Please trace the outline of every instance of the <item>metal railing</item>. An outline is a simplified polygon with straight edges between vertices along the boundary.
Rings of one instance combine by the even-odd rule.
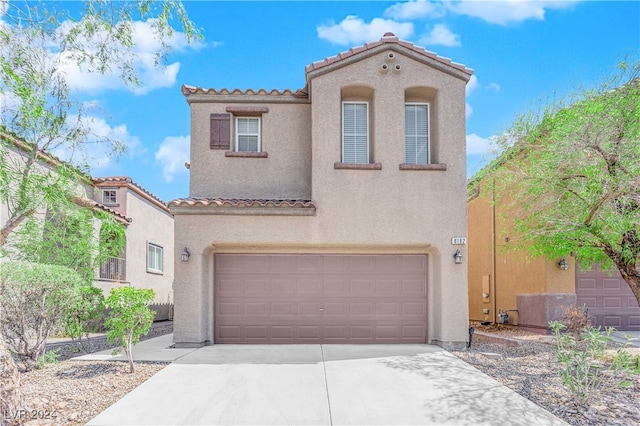
[[[110,257],[100,268],[99,275],[99,279],[103,280],[116,281],[126,281],[126,260],[122,258]]]

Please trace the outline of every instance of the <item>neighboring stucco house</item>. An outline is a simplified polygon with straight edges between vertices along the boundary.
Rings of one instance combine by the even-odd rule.
[[[511,216],[506,213],[511,200],[507,197],[496,194],[496,187],[491,178],[487,178],[474,185],[475,190],[468,199],[469,277],[469,320],[503,323],[504,317],[500,319],[500,313],[506,312],[509,317],[509,323],[530,329],[542,331],[546,330],[548,321],[561,318],[562,307],[577,303],[574,290],[575,282],[575,259],[570,256],[563,258],[567,265],[567,269],[560,269],[560,259],[548,260],[542,257],[533,259],[525,250],[515,250],[509,247],[515,234],[513,230],[515,222]]]
[[[502,323],[500,312],[508,312],[509,323],[533,331],[546,332],[550,320],[562,319],[562,307],[571,305],[586,306],[595,326],[613,327],[619,330],[640,330],[640,308],[629,286],[618,272],[601,271],[596,265],[590,270],[584,271],[577,267],[575,258],[571,256],[550,260],[540,257],[533,259],[525,250],[511,248],[516,233],[512,230],[516,220],[509,214],[509,207],[513,200],[506,194],[501,194],[490,176],[473,185],[474,190],[468,199],[469,279],[469,320]]]
[[[382,39],[306,66],[306,86],[298,91],[209,89],[187,86],[181,88],[191,110],[190,197],[168,202],[175,219],[175,303],[174,340],[177,346],[196,346],[215,343],[426,343],[460,347],[468,340],[468,315],[466,246],[452,244],[452,237],[464,237],[467,228],[466,197],[465,87],[473,71],[386,33]],[[463,264],[457,264],[453,255],[459,249]]]
[[[118,258],[113,258],[106,262],[100,270],[96,285],[104,289],[107,294],[110,289],[118,286],[127,285],[152,289],[156,292],[155,304],[172,304],[172,293],[174,262],[174,241],[173,218],[164,202],[126,176],[91,178],[94,187],[93,200],[129,219],[126,234],[126,243],[123,255]]]
[[[77,184],[75,203],[108,212],[126,227],[126,247],[121,257],[109,259],[96,273],[95,285],[108,295],[110,289],[119,286],[130,286],[153,289],[156,294],[154,309],[158,311],[159,318],[165,318],[172,315],[173,257],[173,218],[163,202],[127,177],[111,177],[93,178],[85,174]],[[33,148],[17,138],[8,138],[3,141],[3,161],[21,162],[26,160],[25,152]],[[57,176],[56,168],[63,163],[59,158],[41,150],[37,155],[37,161],[33,167],[36,172],[45,176]],[[0,199],[0,223],[6,224],[9,219],[8,209],[4,202]],[[32,214],[46,221],[48,212],[45,208]]]

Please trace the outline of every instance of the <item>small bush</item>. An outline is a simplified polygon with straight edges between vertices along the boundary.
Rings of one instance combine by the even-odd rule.
[[[112,290],[105,303],[106,307],[111,309],[105,322],[105,326],[107,330],[107,340],[111,343],[117,343],[121,345],[125,352],[129,361],[130,373],[134,373],[134,368],[132,350],[133,346],[138,343],[141,336],[147,334],[153,322],[155,316],[155,312],[148,308],[153,301],[155,295],[154,291],[149,289],[139,289],[131,287],[122,287]]]
[[[9,348],[23,364],[26,370],[30,370],[38,366],[38,360],[44,353],[47,338],[54,329],[62,328],[65,318],[81,298],[81,290],[85,285],[79,274],[64,266],[11,262],[0,264],[0,330]]]
[[[59,350],[52,350],[54,351],[49,351],[44,353],[41,357],[38,358],[37,364],[37,368],[40,369],[44,368],[48,365],[50,365],[58,363],[60,355],[59,354]]]
[[[577,404],[583,407],[589,406],[596,396],[609,392],[620,387],[625,387],[631,385],[625,379],[626,374],[634,371],[634,359],[624,347],[618,348],[614,356],[608,360],[606,351],[611,338],[612,328],[607,328],[604,332],[591,326],[585,328],[578,339],[574,337],[573,333],[564,333],[567,327],[561,322],[554,321],[549,324],[556,337],[555,355],[560,365],[560,372],[563,382],[572,394]]]
[[[571,305],[562,307],[562,323],[566,327],[566,331],[572,333],[575,339],[579,340],[583,332],[592,326],[592,318],[588,313],[586,306]]]
[[[85,353],[90,353],[94,351],[89,336],[90,333],[99,331],[100,326],[104,316],[104,297],[101,289],[92,285],[81,288],[81,297],[75,300],[75,305],[69,307],[64,323],[64,332],[81,346]]]

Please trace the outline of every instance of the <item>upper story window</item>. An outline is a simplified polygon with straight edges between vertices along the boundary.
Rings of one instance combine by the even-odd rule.
[[[429,104],[423,103],[407,103],[405,106],[405,164],[429,164],[430,159],[429,156]]]
[[[260,117],[236,117],[236,152],[260,152]]]
[[[117,190],[113,189],[103,189],[102,192],[102,204],[109,205],[117,204]]]
[[[147,242],[147,272],[162,273],[163,271],[163,247]]]
[[[343,102],[342,107],[342,163],[365,164],[369,163],[369,104],[366,102]]]

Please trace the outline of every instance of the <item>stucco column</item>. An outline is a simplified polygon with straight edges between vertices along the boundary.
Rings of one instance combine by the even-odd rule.
[[[430,341],[448,349],[456,349],[464,347],[468,339],[468,301],[467,278],[467,253],[466,246],[455,246],[448,244],[444,244],[438,254],[433,256],[436,285],[434,291],[434,309],[436,329]],[[463,253],[463,264],[455,264],[453,254],[457,248]]]
[[[210,334],[211,327],[209,323],[210,295],[209,260],[211,256],[204,247],[190,246],[189,242],[198,241],[189,237],[188,229],[184,229],[184,217],[176,214],[175,233],[176,237],[175,246],[175,278],[173,287],[174,295],[174,342],[177,347],[197,347],[202,346],[212,341]],[[187,262],[181,262],[180,255],[186,246],[192,254]]]

